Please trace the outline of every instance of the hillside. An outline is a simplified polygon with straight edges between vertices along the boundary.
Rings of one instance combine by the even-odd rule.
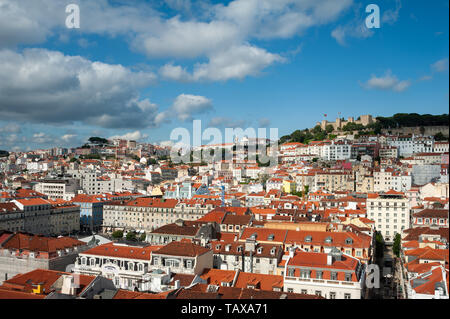
[[[428,131],[433,133],[437,140],[443,140],[448,139],[448,130],[427,130],[426,127],[448,127],[449,123],[449,114],[436,115],[426,114],[421,115],[416,113],[398,113],[390,117],[376,117],[376,122],[365,126],[361,124],[351,123],[346,124],[340,131],[334,131],[331,125],[324,130],[318,125],[311,129],[297,130],[290,134],[280,138],[279,143],[282,144],[288,142],[298,142],[306,144],[313,140],[317,141],[335,138],[337,134],[347,133],[348,134],[354,133],[360,135],[375,135],[390,132],[407,134],[411,132],[415,132],[424,134]]]

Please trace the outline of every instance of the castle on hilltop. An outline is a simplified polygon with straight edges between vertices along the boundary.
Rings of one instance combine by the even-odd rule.
[[[321,126],[322,129],[325,130],[327,125],[332,125],[334,130],[337,131],[342,129],[346,124],[350,123],[361,124],[365,126],[376,122],[376,119],[373,118],[372,115],[362,115],[356,120],[354,120],[354,117],[348,117],[347,121],[341,118],[336,118],[336,121],[332,122],[330,122],[326,120],[322,120],[321,122],[317,122],[316,126],[317,125]]]

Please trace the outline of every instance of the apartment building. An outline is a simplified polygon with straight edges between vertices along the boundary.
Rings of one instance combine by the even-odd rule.
[[[46,195],[51,199],[61,199],[67,201],[73,199],[81,188],[80,184],[78,179],[49,179],[40,181],[35,185],[34,190],[35,190]]]
[[[86,194],[91,195],[107,193],[111,192],[115,192],[134,191],[134,188],[132,180],[126,179],[119,177],[114,174],[111,176],[104,176],[99,172],[89,169],[82,170],[68,170],[68,174],[72,175],[73,178],[80,180],[80,185]]]
[[[0,236],[0,283],[13,277],[19,274],[28,272],[37,269],[45,269],[62,271],[66,271],[66,267],[74,262],[78,254],[88,248],[87,244],[81,241],[68,237],[53,238],[17,232],[17,233],[8,232]]]
[[[377,231],[380,231],[383,236],[386,243],[392,243],[397,233],[401,234],[403,230],[410,228],[410,202],[404,193],[391,190],[390,191],[377,194],[369,194],[367,200],[366,206],[367,212],[367,217],[375,221],[375,227]]]
[[[73,198],[72,202],[80,207],[80,228],[84,231],[91,231],[91,232],[100,230],[103,224],[103,209],[104,205],[108,204],[112,201],[105,195],[90,195],[80,194]]]
[[[374,185],[374,192],[386,192],[392,189],[398,192],[405,192],[411,188],[412,184],[412,176],[409,172],[404,172],[390,168],[380,168],[373,171]]]
[[[384,146],[386,147],[381,147],[379,151],[379,157],[383,159],[384,158],[393,158],[395,159],[399,157],[399,155],[398,148],[394,146]]]
[[[20,231],[24,231],[25,228],[24,213],[22,210],[13,203],[0,203],[0,230],[13,231],[11,232]]]
[[[397,136],[387,136],[386,141],[387,146],[396,147],[398,150],[398,155],[406,157],[406,156],[410,156],[417,153],[430,152],[433,150],[434,144],[434,139],[431,137],[426,137],[411,135],[401,135]]]
[[[214,238],[216,238],[217,233],[215,228],[212,224],[208,223],[197,222],[189,221],[184,221],[180,219],[174,223],[165,225],[156,229],[149,233],[147,232],[146,241],[154,245],[164,245],[169,243],[175,241],[187,240],[195,242],[204,242],[204,244]]]
[[[100,275],[112,280],[116,288],[131,290],[147,291],[148,282],[146,274],[151,270],[151,253],[162,246],[148,246],[142,247],[116,243],[108,243],[90,249],[80,253],[75,262],[74,272],[80,274],[98,276]]]
[[[203,273],[205,269],[213,268],[213,250],[188,242],[172,242],[157,250],[152,252],[151,265],[154,269],[167,272],[171,271],[180,274],[190,274],[199,275]]]
[[[122,229],[132,229],[138,231],[148,232],[167,224],[173,223],[178,219],[182,218],[188,214],[180,209],[177,213],[174,208],[178,205],[178,200],[172,199],[146,198],[137,198],[129,201],[120,201],[111,203],[103,207],[103,227],[105,230]]]
[[[421,227],[442,227],[449,228],[449,213],[448,209],[424,209],[412,215],[412,228]]]
[[[291,250],[288,259],[285,264],[284,283],[284,291],[292,293],[312,294],[324,297],[328,299],[360,299],[363,297],[365,285],[365,267],[355,258],[346,255],[337,249],[333,249],[328,253],[322,253],[306,252],[299,250]]]
[[[66,234],[80,230],[80,207],[69,202],[59,201],[51,201],[40,198],[33,198],[31,199],[19,199],[11,201],[23,212],[24,223],[23,228],[24,231],[36,234],[49,235],[55,235]]]
[[[351,171],[321,171],[315,173],[314,184],[312,191],[317,191],[322,189],[330,192],[341,191],[354,191],[355,185],[354,187],[354,182],[353,175]]]
[[[214,268],[229,270],[237,270],[260,274],[267,274],[274,275],[277,271],[277,266],[283,254],[283,249],[282,245],[276,244],[260,244],[253,240],[249,239],[245,243],[233,241],[211,241],[211,248],[214,253]]]
[[[350,159],[351,157],[351,144],[350,144],[346,141],[340,141],[336,142],[333,140],[330,144],[324,145],[322,150],[321,157],[322,159],[330,161],[345,160]]]

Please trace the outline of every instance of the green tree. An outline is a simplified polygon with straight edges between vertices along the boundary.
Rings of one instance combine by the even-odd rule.
[[[104,138],[98,137],[91,137],[87,140],[91,143],[96,144],[101,144],[103,145],[108,144],[108,140]]]
[[[112,234],[112,237],[115,239],[119,239],[123,238],[123,231],[119,230],[116,230],[118,231],[114,231]]]
[[[130,241],[136,241],[136,233],[134,232],[128,232],[126,236],[126,239]]]
[[[377,232],[375,237],[376,245],[375,247],[376,251],[376,256],[379,258],[383,256],[384,254],[384,248],[385,244],[384,239],[381,233],[379,232]]]
[[[303,194],[307,195],[309,192],[309,185],[305,185],[304,187],[304,191]]]
[[[393,249],[394,254],[398,257],[400,256],[401,246],[401,236],[398,232],[395,236],[394,240]]]
[[[330,134],[331,133],[335,130],[334,129],[333,125],[329,124],[326,126],[326,132]]]
[[[141,241],[145,241],[146,239],[146,233],[142,233],[144,234],[141,234],[139,240]]]

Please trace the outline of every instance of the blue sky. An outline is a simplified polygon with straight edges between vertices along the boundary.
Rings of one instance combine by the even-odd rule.
[[[107,1],[0,0],[0,73],[0,149],[23,150],[60,146],[71,147],[80,145],[90,136],[123,136],[145,142],[168,141],[172,130],[177,127],[192,128],[192,119],[202,119],[202,126],[256,128],[262,126],[278,128],[280,136],[314,125],[325,117],[333,121],[340,111],[342,118],[364,114],[387,116],[401,112],[441,114],[448,112],[449,2],[444,0],[436,0],[431,3],[417,0],[354,1],[313,0],[237,0],[224,2],[203,0]],[[371,2],[380,7],[381,28],[368,30],[365,26],[366,7]],[[68,3],[79,3],[81,24],[79,29],[67,29],[65,7]]]

